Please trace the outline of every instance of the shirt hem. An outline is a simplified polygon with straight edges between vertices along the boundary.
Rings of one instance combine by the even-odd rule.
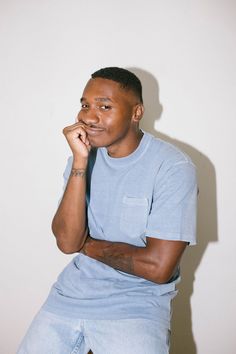
[[[156,238],[163,240],[172,241],[180,241],[187,242],[191,245],[196,245],[196,240],[191,239],[188,235],[181,235],[181,238],[179,234],[171,233],[163,233],[162,231],[152,230],[147,230],[145,233],[145,237],[149,237]]]

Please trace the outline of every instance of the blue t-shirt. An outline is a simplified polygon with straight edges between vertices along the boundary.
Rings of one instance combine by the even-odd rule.
[[[104,147],[91,152],[88,170],[87,205],[88,224],[90,234],[93,238],[117,242],[123,242],[145,248],[147,237],[157,238],[165,240],[178,240],[195,244],[197,184],[195,167],[188,156],[172,145],[144,132],[141,142],[135,151],[126,157],[118,158],[111,158]],[[175,285],[179,278],[178,270],[171,282],[164,284],[157,284],[139,277],[122,272],[82,254],[78,254],[59,276],[57,281],[53,286],[44,307],[49,311],[69,317],[74,317],[86,319],[118,319],[141,318],[153,319],[168,325],[170,321],[170,303],[176,292]],[[69,177],[72,163],[72,157],[68,161],[64,176],[66,184]]]

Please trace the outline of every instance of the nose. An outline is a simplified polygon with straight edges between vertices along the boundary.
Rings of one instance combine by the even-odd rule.
[[[99,122],[99,118],[94,110],[90,109],[89,111],[85,112],[80,112],[78,115],[78,120],[82,122],[86,125],[90,125],[97,124]]]

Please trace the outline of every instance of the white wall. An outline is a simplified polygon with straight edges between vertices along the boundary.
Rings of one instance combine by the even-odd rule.
[[[115,65],[133,69],[143,80],[146,106],[146,116],[142,127],[177,144],[189,153],[198,167],[200,192],[199,199],[198,246],[188,249],[182,265],[183,280],[180,286],[180,294],[175,303],[173,325],[172,354],[235,354],[236,279],[235,274],[236,263],[235,212],[235,130],[236,106],[235,102],[236,72],[235,68],[236,58],[235,38],[236,26],[236,4],[234,0],[188,0],[170,1],[148,0],[144,1],[74,0],[0,0],[0,7],[1,129],[1,245],[0,267],[1,271],[0,304],[1,308],[0,353],[7,354],[14,353],[33,316],[47,296],[50,287],[59,272],[71,257],[64,255],[57,250],[50,229],[50,223],[60,195],[62,182],[61,176],[69,150],[61,132],[63,127],[72,123],[79,108],[79,99],[84,85],[92,72],[101,67]]]

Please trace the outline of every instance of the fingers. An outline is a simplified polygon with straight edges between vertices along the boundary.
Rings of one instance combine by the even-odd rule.
[[[65,132],[66,132],[74,130],[76,128],[77,128],[81,127],[85,129],[85,125],[84,124],[80,122],[77,122],[72,125],[68,126],[63,129],[63,134],[65,130]]]
[[[64,128],[63,130],[63,134],[67,137],[69,135],[73,134],[73,136],[78,138],[78,137],[85,143],[87,137],[87,133],[86,133],[84,125],[80,123],[76,123],[72,125]]]
[[[87,155],[90,152],[91,148],[90,143],[87,136],[86,127],[82,122],[78,122],[66,127],[63,129],[63,133],[73,153],[74,154],[83,155],[83,156]]]

